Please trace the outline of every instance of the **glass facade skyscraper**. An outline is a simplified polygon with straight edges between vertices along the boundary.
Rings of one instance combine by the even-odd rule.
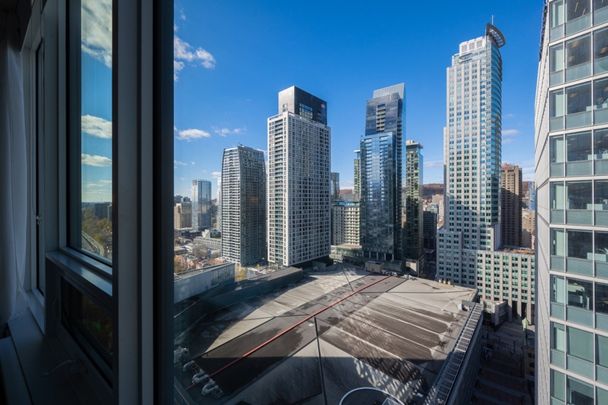
[[[608,404],[608,219],[608,101],[608,2],[596,0],[556,0],[546,2],[544,16],[537,86],[535,123],[537,206],[537,348],[537,403],[566,404]]]
[[[406,163],[405,210],[404,249],[404,256],[408,259],[418,261],[423,257],[423,209],[422,198],[423,176],[423,165],[422,144],[411,140],[406,141]]]
[[[372,99],[368,100],[366,108],[366,120],[365,135],[360,142],[361,192],[361,243],[364,257],[379,260],[394,260],[402,258],[402,225],[401,221],[402,215],[402,146],[405,93],[404,84],[401,83],[374,91]]]
[[[212,197],[211,186],[211,182],[207,180],[192,180],[192,226],[194,230],[200,230],[209,229],[211,226],[211,203]]]

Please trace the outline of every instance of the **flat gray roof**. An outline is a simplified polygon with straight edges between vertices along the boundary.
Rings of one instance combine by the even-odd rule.
[[[179,340],[189,351],[187,359],[175,367],[176,383],[181,394],[198,403],[268,404],[273,403],[338,403],[344,394],[355,388],[370,387],[379,388],[405,403],[426,396],[458,338],[468,317],[468,312],[461,309],[461,302],[474,299],[475,290],[424,280],[371,274],[350,265],[336,265],[323,272],[309,273],[298,281],[275,291],[240,301],[209,314],[201,313]],[[192,384],[192,375],[202,371],[206,377],[203,383]],[[201,395],[202,387],[212,388],[218,386],[212,394]],[[196,365],[184,371],[182,364],[192,359]]]

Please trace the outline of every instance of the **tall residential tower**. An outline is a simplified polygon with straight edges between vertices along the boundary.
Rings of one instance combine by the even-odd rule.
[[[290,266],[329,256],[331,232],[330,225],[330,129],[327,125],[327,106],[326,102],[292,85],[279,93],[278,114],[268,118],[268,261],[280,266]]]
[[[211,202],[212,198],[211,191],[211,182],[207,180],[192,180],[192,226],[194,230],[203,230],[211,227]]]
[[[402,184],[402,152],[403,122],[405,97],[404,84],[401,83],[374,91],[372,99],[367,101],[365,135],[360,141],[361,173],[361,202],[360,209],[361,231],[360,237],[364,256],[368,258],[387,261],[401,259],[402,255],[402,210],[402,200],[401,196]]]
[[[421,260],[424,255],[423,246],[423,204],[422,199],[423,177],[423,165],[422,144],[409,139],[406,143],[406,161],[405,208],[404,250],[404,257],[410,260],[417,261]]]
[[[544,17],[536,96],[535,126],[537,206],[537,281],[536,363],[537,404],[608,404],[608,76],[608,1],[556,0],[546,1]]]
[[[502,244],[506,246],[522,246],[522,195],[522,170],[518,165],[503,164],[501,178],[501,222]]]
[[[221,190],[222,250],[222,255],[229,261],[246,265],[251,265],[259,262],[266,257],[266,171],[263,151],[243,146],[225,149],[223,154]]]

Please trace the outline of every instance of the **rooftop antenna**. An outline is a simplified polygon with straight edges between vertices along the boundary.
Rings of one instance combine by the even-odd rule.
[[[494,15],[491,15],[491,24],[494,25]]]

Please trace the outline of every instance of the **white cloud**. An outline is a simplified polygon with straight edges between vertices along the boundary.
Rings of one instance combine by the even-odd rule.
[[[217,178],[221,177],[221,171],[213,171],[211,174],[212,177]]]
[[[174,80],[177,80],[178,74],[187,64],[194,65],[199,65],[207,69],[213,69],[216,65],[215,57],[208,51],[200,47],[195,48],[175,34],[174,35]],[[173,27],[176,32],[178,27]]]
[[[424,167],[427,168],[438,168],[443,167],[444,162],[441,160],[434,160],[432,161],[425,161],[424,163]]]
[[[90,115],[83,115],[81,118],[81,122],[82,132],[83,132],[92,136],[105,139],[112,139],[112,122],[96,116]]]
[[[82,34],[81,47],[83,52],[104,63],[107,67],[111,68],[112,64],[112,34],[111,30],[112,24],[112,0],[95,0],[91,1],[83,1],[81,6],[82,8],[81,14]]]
[[[187,18],[185,13],[183,9],[180,9],[179,12],[179,16],[180,20],[185,21],[186,21]]]
[[[112,201],[112,181],[109,179],[101,179],[101,180],[83,183],[82,196],[82,200],[85,202],[101,202]]]
[[[98,155],[94,155],[83,153],[81,156],[81,161],[83,165],[91,166],[96,167],[104,167],[111,166],[113,160],[107,157]]]
[[[212,135],[207,131],[192,128],[188,129],[177,131],[177,138],[181,140],[185,140],[189,141],[194,139],[207,138],[208,138]]]
[[[186,163],[178,160],[174,160],[174,165],[175,167],[180,166],[185,166],[188,164]]]
[[[245,132],[245,128],[228,128],[225,127],[221,128],[214,128],[214,132],[218,135],[222,136],[223,137],[231,135],[237,135],[241,134]]]
[[[505,129],[503,130],[502,131],[502,136],[505,137],[514,137],[519,135],[520,133],[521,132],[517,129]]]

